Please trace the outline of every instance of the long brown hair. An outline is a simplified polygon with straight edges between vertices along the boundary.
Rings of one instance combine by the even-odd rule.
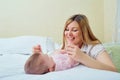
[[[67,26],[74,21],[76,21],[78,23],[82,33],[83,34],[81,34],[83,38],[82,42],[83,40],[83,44],[91,44],[95,45],[96,44],[101,43],[100,40],[97,39],[93,33],[89,25],[89,24],[88,20],[86,16],[82,14],[77,14],[72,16],[66,21],[63,33],[63,42],[62,49],[64,49],[65,45],[65,34],[64,33]]]

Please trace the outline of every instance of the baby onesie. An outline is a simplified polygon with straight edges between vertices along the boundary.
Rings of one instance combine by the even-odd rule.
[[[64,53],[64,54],[59,53],[57,54],[52,55],[53,60],[55,63],[55,71],[58,71],[67,69],[77,66],[79,63],[75,61],[71,58],[70,57],[69,55]]]

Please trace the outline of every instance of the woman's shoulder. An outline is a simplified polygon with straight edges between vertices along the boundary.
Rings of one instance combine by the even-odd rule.
[[[99,43],[100,44],[87,44],[83,45],[83,48],[88,48],[86,49],[95,48],[99,48],[97,49],[102,48],[104,48],[103,44]]]
[[[96,58],[96,56],[103,52],[104,50],[105,52],[105,49],[103,45],[104,44],[100,44],[92,45],[91,44],[86,46],[89,48],[87,48],[87,52],[91,57]]]
[[[103,44],[96,44],[94,45],[90,44],[86,44],[81,48],[84,52],[89,53],[94,53],[92,52],[96,53],[95,52],[97,53],[106,49],[104,48]]]
[[[104,48],[103,44],[99,43],[99,44],[92,45],[93,49],[104,49]]]

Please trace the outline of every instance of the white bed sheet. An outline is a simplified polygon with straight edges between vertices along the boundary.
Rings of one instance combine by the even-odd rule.
[[[81,65],[74,68],[62,71],[55,72],[51,72],[43,75],[33,75],[25,74],[24,71],[24,64],[26,60],[29,56],[29,55],[13,54],[3,54],[5,55],[0,55],[0,80],[120,80],[120,73],[108,71],[102,70],[93,69],[89,68],[86,67]]]

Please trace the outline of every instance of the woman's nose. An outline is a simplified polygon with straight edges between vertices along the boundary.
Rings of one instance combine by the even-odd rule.
[[[68,33],[69,36],[72,36],[72,32],[70,30]]]

